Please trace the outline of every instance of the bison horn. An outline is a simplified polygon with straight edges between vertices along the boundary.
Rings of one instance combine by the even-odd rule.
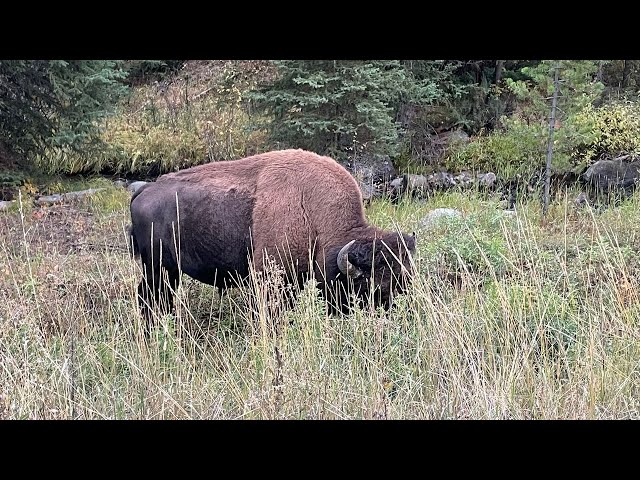
[[[348,253],[350,248],[355,241],[354,239],[343,246],[339,252],[337,256],[337,263],[339,268],[341,272],[349,277],[355,278],[359,277],[362,273],[359,269],[349,262],[348,257]]]

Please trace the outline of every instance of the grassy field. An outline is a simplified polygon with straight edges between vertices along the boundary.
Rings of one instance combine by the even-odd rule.
[[[640,239],[639,197],[602,212],[575,208],[570,195],[556,197],[544,222],[539,202],[530,199],[512,216],[499,209],[497,201],[474,194],[447,193],[422,202],[403,200],[397,206],[379,200],[367,207],[368,220],[379,226],[417,232],[418,244],[416,263],[420,274],[407,294],[399,297],[391,312],[357,311],[348,316],[328,317],[315,288],[305,288],[293,310],[281,317],[265,307],[257,324],[247,318],[247,300],[267,286],[231,290],[220,298],[214,289],[186,278],[179,291],[176,314],[163,316],[147,342],[134,299],[141,268],[127,254],[124,230],[128,219],[128,192],[111,187],[83,204],[35,209],[27,198],[17,210],[0,214],[0,419],[481,419],[638,418],[640,414],[640,300],[638,288]],[[444,220],[426,229],[419,224],[426,213],[435,207],[454,207],[464,212],[463,220]],[[274,323],[280,326],[278,336],[269,330]]]

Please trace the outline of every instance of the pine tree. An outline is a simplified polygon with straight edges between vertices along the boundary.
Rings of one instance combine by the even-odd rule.
[[[14,60],[0,62],[0,132],[9,148],[26,156],[42,153],[47,147],[82,149],[96,145],[99,122],[114,109],[116,103],[128,90],[122,82],[126,75],[116,61],[52,60],[48,61]]]
[[[395,119],[401,102],[428,103],[443,95],[443,90],[431,78],[418,79],[409,68],[398,61],[360,61],[338,60],[316,61],[289,61],[276,61],[280,74],[275,81],[251,93],[250,97],[258,109],[272,119],[268,125],[272,141],[279,147],[303,148],[340,158],[365,154],[377,154],[398,155],[400,148],[399,134],[401,130]]]

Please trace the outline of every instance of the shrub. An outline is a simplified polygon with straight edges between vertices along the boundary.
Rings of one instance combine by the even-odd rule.
[[[598,108],[589,105],[576,115],[572,122],[573,129],[581,133],[573,138],[569,145],[569,150],[576,163],[585,166],[602,157],[614,157],[629,153],[636,155],[640,152],[640,107],[636,103],[626,102],[606,104]]]
[[[515,120],[508,123],[507,130],[493,132],[486,136],[479,136],[472,139],[469,143],[460,145],[452,150],[445,159],[445,167],[452,171],[469,170],[486,172],[491,171],[502,177],[509,178],[517,174],[530,175],[544,165],[546,140],[544,127],[540,125],[530,125],[524,122]]]
[[[256,83],[250,73],[244,72],[241,65],[231,64],[214,73],[207,71],[195,80],[189,80],[189,73],[196,78],[200,68],[214,68],[210,65],[196,66],[190,71],[183,72],[163,84],[143,85],[136,87],[125,103],[121,104],[116,115],[101,123],[101,144],[81,150],[60,147],[50,148],[36,159],[38,166],[48,173],[94,173],[103,172],[127,174],[155,175],[212,161],[233,159],[257,152],[263,144],[264,134],[261,130],[253,130],[247,103],[242,100],[242,93]]]
[[[471,214],[463,218],[442,218],[437,224],[430,227],[429,242],[421,242],[422,249],[421,253],[427,264],[427,268],[431,266],[435,267],[446,275],[467,273],[476,274],[480,276],[501,275],[506,269],[505,257],[506,247],[500,224],[500,215],[493,215]]]

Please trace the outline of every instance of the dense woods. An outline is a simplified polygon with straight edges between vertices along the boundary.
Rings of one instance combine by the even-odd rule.
[[[553,68],[558,67],[560,86],[553,166],[556,171],[581,171],[599,158],[635,153],[637,148],[639,71],[640,62],[628,60],[535,61],[531,60],[421,60],[205,61],[161,60],[119,61],[0,61],[0,135],[6,148],[27,167],[50,173],[108,173],[152,175],[210,161],[225,160],[275,148],[305,148],[343,160],[388,157],[396,166],[414,171],[484,169],[506,174],[529,173],[544,166]],[[443,134],[462,131],[463,142],[443,142]]]

